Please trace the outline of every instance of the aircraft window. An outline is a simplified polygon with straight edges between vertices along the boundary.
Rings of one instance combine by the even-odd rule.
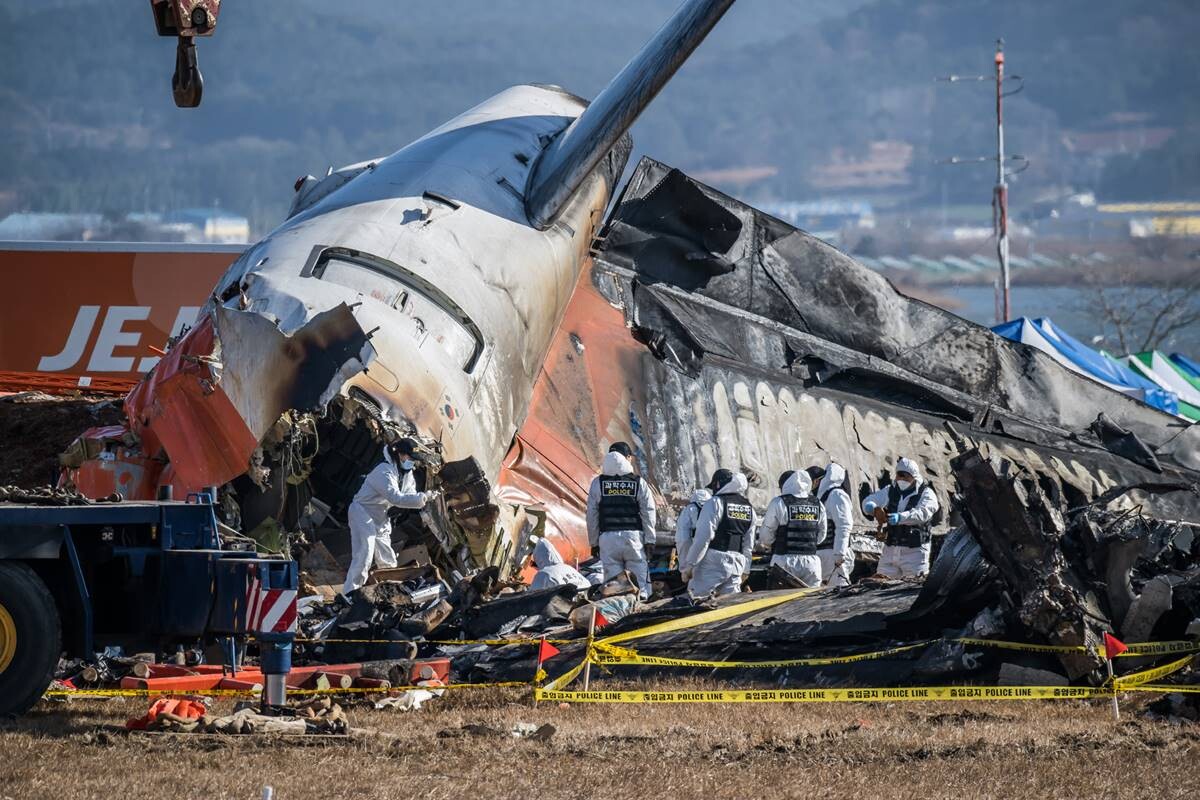
[[[328,259],[319,277],[325,280],[354,290],[365,296],[370,297],[387,305],[394,306],[403,301],[404,287],[396,279],[366,265],[342,259]]]
[[[394,308],[409,321],[407,332],[418,342],[420,349],[434,348],[469,373],[473,371],[483,349],[483,340],[478,327],[447,297],[436,288],[419,277],[396,265],[356,253],[352,256],[333,255],[327,253],[311,272],[313,276],[343,286]]]

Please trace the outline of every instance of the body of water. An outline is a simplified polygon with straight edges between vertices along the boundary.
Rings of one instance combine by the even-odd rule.
[[[1096,308],[1093,291],[1071,287],[1018,287],[1011,288],[1011,307],[1013,317],[1049,317],[1060,327],[1085,344],[1120,355],[1118,341],[1111,326],[1105,327],[1102,316]],[[952,311],[962,317],[989,327],[994,324],[994,290],[990,287],[973,286],[965,287],[942,286],[937,288],[937,294],[958,305]],[[1193,325],[1177,332],[1157,348],[1164,352],[1181,352],[1194,359],[1200,359],[1200,325]],[[1129,288],[1139,299],[1153,300],[1161,294],[1160,290],[1147,287]],[[1141,339],[1136,339],[1129,346],[1138,347]],[[1200,296],[1192,301],[1200,309]],[[1103,341],[1094,341],[1094,337],[1104,337]]]

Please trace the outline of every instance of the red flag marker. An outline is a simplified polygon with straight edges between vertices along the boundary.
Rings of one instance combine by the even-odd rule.
[[[1106,658],[1111,659],[1129,650],[1128,646],[1113,636],[1106,632],[1104,635],[1104,643]]]
[[[539,646],[538,660],[539,666],[545,661],[559,654],[560,650],[548,642],[543,638]]]
[[[595,612],[595,627],[602,627],[610,624],[604,615],[597,609]]]

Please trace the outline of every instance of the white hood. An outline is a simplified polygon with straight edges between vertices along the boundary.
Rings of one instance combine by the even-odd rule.
[[[602,473],[611,476],[632,474],[634,470],[629,460],[623,455],[617,452],[610,452],[605,455],[602,467]]]
[[[896,472],[907,472],[913,475],[916,483],[919,484],[922,482],[922,478],[919,467],[915,461],[907,458],[900,458],[896,464]]]
[[[690,498],[689,502],[702,506],[712,497],[712,492],[706,488],[700,488],[693,492]]]
[[[733,494],[739,494],[744,496],[748,490],[748,481],[745,475],[740,472],[736,472],[730,481],[716,491],[718,495]]]
[[[800,470],[793,473],[784,483],[781,492],[782,494],[793,495],[801,497],[809,495],[811,491],[811,479],[806,471]]]
[[[846,478],[846,472],[844,468],[835,462],[830,462],[826,469],[825,473],[818,488],[818,494],[823,495],[830,490],[836,488],[841,488]]]
[[[533,564],[536,568],[541,569],[551,565],[564,563],[564,560],[552,544],[547,539],[543,538],[538,540],[534,548],[532,558]]]

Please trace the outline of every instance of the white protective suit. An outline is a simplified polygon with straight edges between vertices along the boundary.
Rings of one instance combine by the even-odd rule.
[[[372,566],[383,568],[395,567],[397,562],[391,539],[391,523],[387,512],[390,507],[421,509],[435,492],[416,492],[415,479],[411,470],[401,470],[394,463],[389,453],[385,449],[385,459],[370,472],[354,497],[348,511],[352,550],[351,562],[343,588],[343,594],[347,595],[365,584]]]
[[[811,495],[811,477],[804,471],[797,471],[790,476],[781,488],[781,495],[772,499],[768,505],[757,534],[757,544],[764,548],[771,548],[775,542],[777,528],[787,523],[787,508],[782,495],[794,495],[798,497],[806,497]],[[820,586],[822,582],[822,563],[819,555],[789,554],[773,554],[770,563],[779,567],[811,588]],[[819,519],[820,532],[818,544],[826,538],[826,515],[822,506]]]
[[[598,546],[605,581],[611,580],[625,570],[631,572],[638,582],[642,599],[650,598],[651,590],[645,547],[655,542],[656,507],[649,487],[644,479],[638,478],[637,498],[642,526],[640,530],[617,530],[600,533],[600,482],[597,476],[589,488],[586,515],[589,544],[594,548]],[[605,455],[601,474],[611,476],[633,475],[634,471],[631,463],[623,454],[610,452]]]
[[[565,562],[555,547],[547,539],[541,538],[535,545],[532,556],[532,563],[538,570],[530,585],[530,590],[546,589],[563,585],[572,584],[581,589],[586,590],[592,585],[579,571]]]
[[[902,458],[897,462],[896,469],[913,475],[915,482],[913,490],[901,498],[897,512],[899,516],[898,525],[923,525],[931,520],[940,507],[936,494],[921,477],[918,465],[910,459]],[[885,544],[876,571],[877,575],[893,579],[924,576],[928,572],[931,548],[930,542],[916,547],[895,546]],[[872,506],[886,509],[890,487],[885,486],[863,500],[863,511],[870,518],[872,512],[867,509]]]
[[[846,476],[845,468],[834,462],[830,462],[815,495],[822,501],[828,520],[832,521],[834,532],[832,546],[817,551],[822,563],[822,573],[825,583],[832,587],[850,585],[850,575],[854,566],[854,556],[851,545],[851,537],[853,525],[853,507],[851,497],[841,488]]]
[[[718,596],[739,592],[744,575],[749,573],[755,531],[759,522],[757,512],[752,510],[751,526],[742,544],[741,552],[709,550],[709,545],[716,533],[718,524],[724,512],[724,502],[721,495],[734,494],[745,495],[748,490],[748,482],[745,475],[739,472],[704,505],[696,525],[693,540],[688,557],[688,562],[692,567],[692,574],[688,584],[688,591],[694,598],[702,598],[714,593]]]
[[[677,559],[677,568],[681,574],[692,567],[687,561],[697,521],[704,504],[712,497],[712,492],[706,488],[696,489],[691,496],[688,504],[680,513],[677,520],[675,540]]]

